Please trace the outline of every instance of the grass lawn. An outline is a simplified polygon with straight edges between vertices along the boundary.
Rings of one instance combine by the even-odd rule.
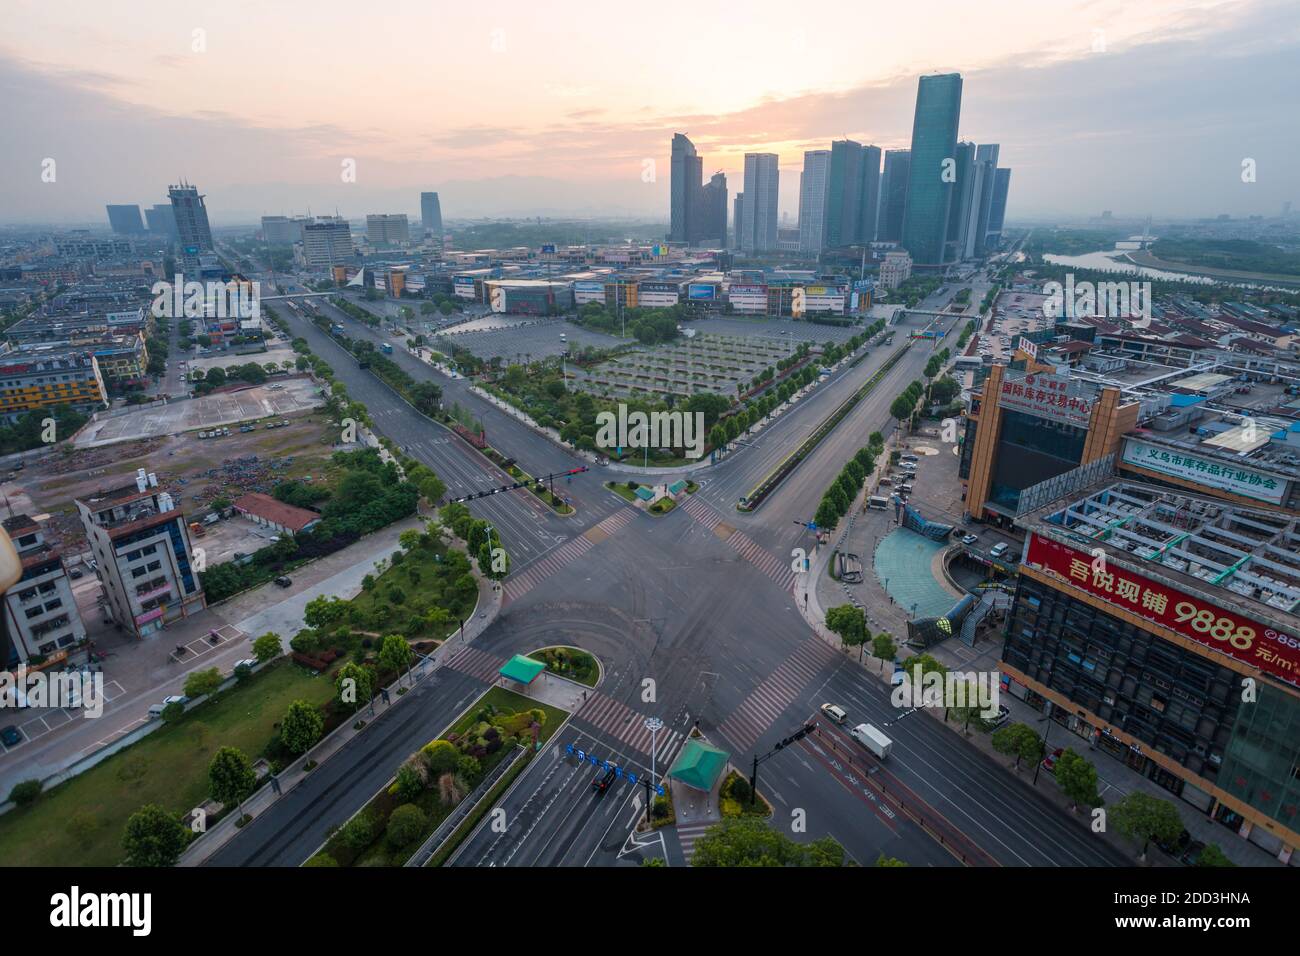
[[[122,861],[121,837],[128,817],[144,804],[155,803],[179,814],[190,810],[208,799],[208,764],[218,747],[237,746],[254,761],[263,751],[291,701],[299,698],[318,705],[333,697],[333,686],[328,675],[316,676],[284,659],[229,691],[82,774],[42,795],[33,806],[15,809],[0,817],[0,860],[7,866],[114,866]]]
[[[626,482],[605,482],[604,485],[607,489],[615,493],[630,503],[634,504],[638,501],[633,490],[627,488]]]
[[[599,667],[594,657],[581,649],[568,646],[560,646],[539,649],[527,655],[532,659],[545,662],[549,671],[593,688],[599,677]]]
[[[533,709],[541,709],[546,715],[540,734],[540,742],[547,742],[567,716],[566,711],[499,687],[493,687],[469,707],[464,715],[449,728],[448,733],[462,733],[476,722],[476,714],[489,704],[501,713],[518,713]]]
[[[425,547],[416,547],[406,554],[400,563],[390,567],[380,575],[371,589],[362,591],[350,601],[358,614],[356,627],[378,633],[401,632],[408,638],[441,640],[459,628],[459,622],[473,613],[478,589],[458,588],[457,575],[447,563],[447,547],[441,543]],[[416,619],[425,622],[416,631],[407,630],[407,625]],[[445,620],[435,609],[446,610]]]

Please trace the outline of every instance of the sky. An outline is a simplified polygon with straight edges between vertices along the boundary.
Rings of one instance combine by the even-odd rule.
[[[908,146],[918,76],[936,71],[963,73],[960,138],[1001,144],[1001,165],[1013,167],[1008,219],[1078,218],[1113,210],[1117,216],[1275,215],[1288,199],[1300,206],[1300,139],[1296,95],[1300,82],[1300,22],[1292,0],[914,0],[905,4],[753,0],[742,6],[661,0],[656,4],[388,1],[371,8],[351,2],[134,0],[129,6],[68,0],[0,0],[0,222],[103,223],[105,203],[164,203],[167,184],[184,179],[201,187],[214,225],[254,222],[262,214],[404,212],[417,215],[420,190],[438,190],[446,219],[542,215],[667,218],[670,139],[685,131],[704,156],[704,174],[726,171],[732,195],[741,190],[744,152],[778,152],[781,164],[781,210],[794,219],[802,153],[846,136],[887,149]]]

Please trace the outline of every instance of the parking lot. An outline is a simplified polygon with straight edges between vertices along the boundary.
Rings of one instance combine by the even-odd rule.
[[[74,448],[87,448],[217,426],[264,418],[273,415],[288,415],[318,406],[323,403],[316,386],[306,377],[289,378],[282,382],[176,402],[108,417],[87,426],[73,441]]]

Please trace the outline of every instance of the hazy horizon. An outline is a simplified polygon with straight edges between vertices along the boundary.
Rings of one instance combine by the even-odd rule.
[[[1014,169],[1007,219],[1089,218],[1109,208],[1117,218],[1275,215],[1286,201],[1300,201],[1300,132],[1292,118],[1300,27],[1279,0],[1152,1],[1138,8],[1113,0],[1070,0],[1052,7],[1021,0],[982,10],[946,0],[894,10],[888,23],[856,5],[813,2],[785,32],[770,29],[777,5],[760,3],[751,23],[682,3],[661,4],[651,15],[592,7],[592,15],[557,16],[529,5],[506,5],[488,14],[398,1],[374,13],[336,4],[275,7],[144,2],[132,28],[112,9],[26,1],[10,4],[9,35],[0,42],[0,115],[8,134],[0,148],[0,222],[48,224],[104,223],[106,203],[165,203],[167,184],[186,179],[205,193],[213,226],[244,225],[271,214],[404,212],[417,219],[419,191],[437,190],[445,219],[552,217],[667,220],[670,138],[685,131],[703,155],[705,176],[726,171],[731,197],[741,190],[744,152],[777,152],[781,159],[781,210],[794,224],[801,153],[846,136],[887,149],[908,147],[918,75],[959,71],[964,77],[960,138],[1001,144],[1001,164]],[[341,162],[356,160],[356,182],[341,182]],[[44,159],[57,162],[55,183],[40,179]],[[1255,160],[1256,182],[1241,181],[1245,159]],[[359,26],[376,39],[358,45]]]

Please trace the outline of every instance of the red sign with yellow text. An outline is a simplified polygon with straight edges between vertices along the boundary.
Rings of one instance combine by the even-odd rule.
[[[1300,641],[1295,634],[1287,634],[1112,564],[1095,561],[1092,554],[1031,534],[1025,563],[1037,566],[1114,606],[1119,607],[1295,686],[1300,686]]]

